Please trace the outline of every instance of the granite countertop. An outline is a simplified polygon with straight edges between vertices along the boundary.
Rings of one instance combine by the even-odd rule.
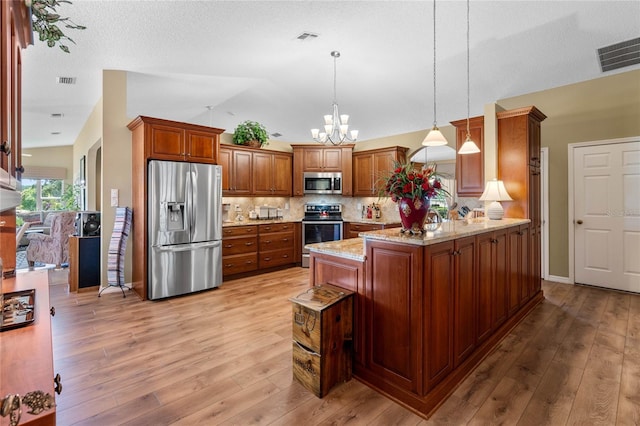
[[[428,245],[509,227],[517,225],[529,223],[530,219],[513,219],[491,220],[484,218],[454,221],[444,223],[439,230],[422,235],[415,236],[407,234],[402,234],[398,228],[394,228],[376,231],[360,232],[360,237],[336,241],[309,244],[304,247],[313,252],[332,255],[362,261],[366,260],[364,245],[365,239],[397,242],[415,245]]]
[[[248,226],[249,225],[273,224],[284,223],[300,222],[302,219],[285,219],[282,218],[278,219],[246,219],[242,221],[223,222],[222,227]]]
[[[365,261],[364,242],[363,238],[351,238],[335,241],[310,244],[304,246],[312,252],[334,255],[359,261]]]
[[[373,231],[362,232],[358,235],[366,239],[379,240],[425,246],[499,229],[510,227],[517,225],[529,223],[530,219],[522,219],[506,218],[499,220],[490,220],[486,218],[477,218],[479,219],[461,220],[444,222],[440,228],[434,231],[429,231],[425,234],[419,235],[403,234],[396,228]]]

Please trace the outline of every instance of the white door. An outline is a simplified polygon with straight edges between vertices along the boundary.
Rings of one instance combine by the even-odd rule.
[[[575,256],[575,282],[580,283],[640,293],[640,142],[629,142],[604,145],[597,145],[576,148],[574,158],[574,214]]]

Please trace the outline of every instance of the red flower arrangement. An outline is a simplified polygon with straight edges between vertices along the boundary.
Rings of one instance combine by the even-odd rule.
[[[445,196],[450,194],[442,187],[440,175],[436,173],[436,165],[434,164],[421,170],[416,169],[415,163],[402,164],[396,163],[394,171],[387,177],[382,196],[390,196],[392,201],[396,202],[403,198],[411,198],[414,202],[420,201],[426,198],[429,199],[439,196]]]

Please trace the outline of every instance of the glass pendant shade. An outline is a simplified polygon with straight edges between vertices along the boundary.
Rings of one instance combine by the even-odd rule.
[[[473,140],[470,137],[470,135],[467,135],[466,140],[458,151],[458,154],[464,155],[469,154],[479,153],[481,151],[480,150]]]
[[[440,131],[437,126],[434,126],[429,132],[422,142],[422,146],[441,146],[449,144],[444,135]]]

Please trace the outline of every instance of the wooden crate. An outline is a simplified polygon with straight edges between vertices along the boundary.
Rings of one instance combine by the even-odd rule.
[[[352,376],[353,310],[353,292],[326,284],[312,287],[312,288],[290,300],[292,304],[293,368],[293,375],[296,380],[320,398],[326,395],[332,387],[341,382],[350,380]]]

